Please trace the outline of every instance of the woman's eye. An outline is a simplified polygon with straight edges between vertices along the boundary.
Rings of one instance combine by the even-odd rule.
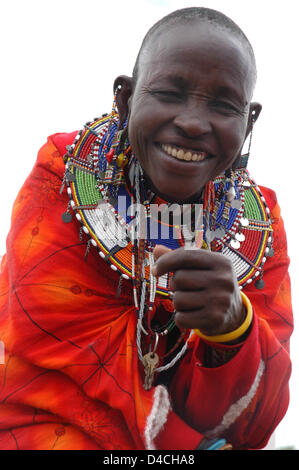
[[[211,103],[211,104],[214,108],[228,112],[239,112],[239,111],[236,105],[232,104],[231,102],[219,100],[216,100]]]
[[[156,90],[151,92],[153,95],[161,99],[170,100],[176,100],[181,98],[181,93],[177,92],[179,91],[169,90]]]

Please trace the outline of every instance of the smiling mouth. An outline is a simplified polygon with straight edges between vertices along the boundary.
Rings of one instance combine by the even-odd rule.
[[[178,147],[168,144],[161,144],[162,149],[170,156],[171,156],[179,160],[181,160],[193,162],[197,162],[202,161],[208,158],[208,154],[205,152],[197,152],[190,150],[186,150],[182,148]]]

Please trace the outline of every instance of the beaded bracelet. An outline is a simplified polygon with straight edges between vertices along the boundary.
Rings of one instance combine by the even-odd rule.
[[[201,338],[209,342],[222,343],[230,342],[239,338],[245,333],[251,324],[253,316],[253,311],[251,303],[247,296],[241,291],[241,295],[243,304],[246,308],[247,312],[246,317],[244,321],[241,326],[234,330],[228,333],[212,336],[208,336],[204,334],[198,329],[194,329],[194,332]]]

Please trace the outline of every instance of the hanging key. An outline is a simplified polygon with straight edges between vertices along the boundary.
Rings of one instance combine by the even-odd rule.
[[[152,386],[154,375],[155,370],[159,362],[159,355],[153,352],[149,352],[143,356],[142,362],[144,366],[145,373],[145,377],[144,386],[145,390],[150,390]]]

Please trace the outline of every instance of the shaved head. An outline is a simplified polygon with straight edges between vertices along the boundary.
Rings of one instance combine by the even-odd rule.
[[[163,34],[167,30],[175,27],[179,25],[184,25],[188,24],[192,25],[201,22],[229,32],[234,38],[238,39],[240,43],[247,52],[251,63],[251,68],[253,83],[253,89],[256,81],[256,63],[253,49],[248,39],[238,25],[227,16],[220,12],[212,9],[201,7],[192,7],[183,9],[177,10],[164,17],[152,26],[145,36],[138,54],[133,71],[133,79],[136,84],[138,76],[138,70],[141,58],[143,54],[151,44],[152,40]]]

